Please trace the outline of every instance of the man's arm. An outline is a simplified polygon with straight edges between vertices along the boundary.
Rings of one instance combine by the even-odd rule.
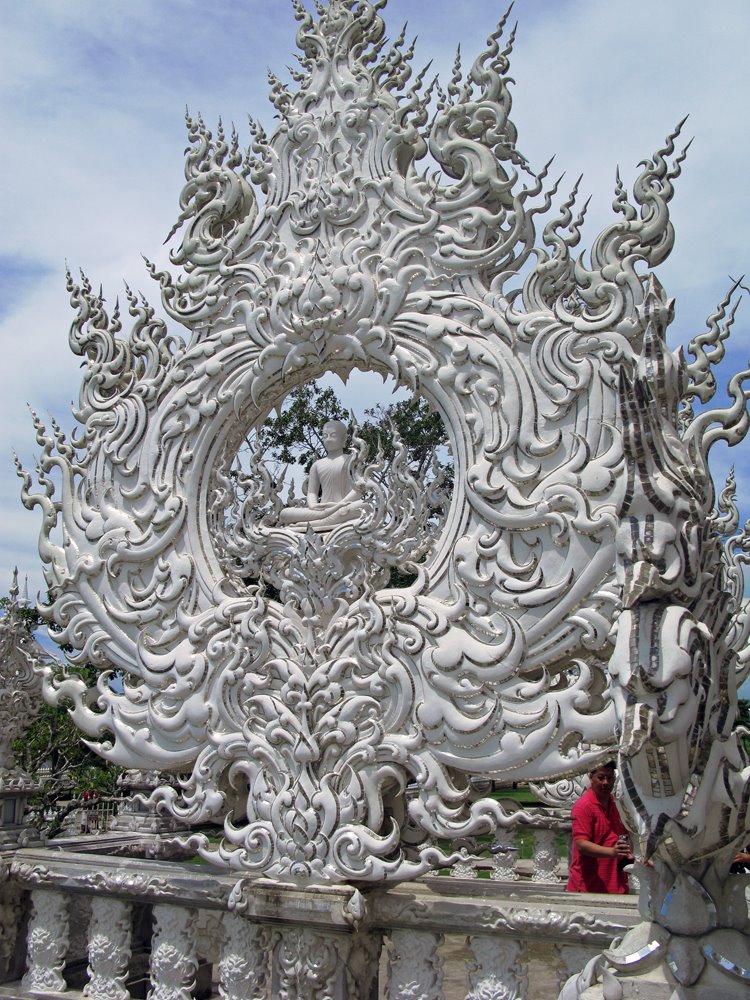
[[[629,858],[632,856],[628,843],[619,841],[615,845],[609,846],[597,844],[592,841],[582,838],[576,838],[574,841],[575,846],[581,855],[590,857],[625,858]]]

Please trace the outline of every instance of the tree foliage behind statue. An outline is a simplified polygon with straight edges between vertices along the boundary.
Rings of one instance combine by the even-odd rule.
[[[280,463],[301,466],[308,471],[312,463],[325,454],[321,430],[328,421],[337,420],[350,424],[351,418],[331,387],[323,388],[315,383],[307,383],[292,390],[279,414],[266,420],[258,432],[258,442],[270,458]],[[452,481],[452,468],[449,460],[445,461],[448,443],[447,435],[441,418],[425,400],[414,397],[387,405],[379,404],[364,411],[367,419],[358,426],[358,435],[366,442],[370,456],[374,456],[380,447],[387,459],[393,457],[393,428],[397,431],[408,450],[410,462],[419,479],[426,473],[434,455],[438,456],[439,465],[449,485]]]
[[[38,782],[42,789],[29,801],[28,823],[54,837],[61,832],[65,819],[83,806],[85,794],[93,792],[106,796],[115,794],[117,779],[122,769],[103,760],[85,745],[66,708],[45,705],[21,738],[15,741],[13,749],[18,764]],[[30,634],[34,634],[43,624],[35,607],[26,607],[17,610]],[[95,683],[98,674],[92,668],[67,664],[66,671],[82,676],[88,685]],[[0,608],[7,608],[9,598],[1,598]]]
[[[424,399],[414,398],[385,405],[379,404],[364,411],[366,418],[357,428],[358,436],[365,441],[370,458],[376,456],[380,449],[387,460],[394,457],[393,436],[394,428],[408,449],[409,461],[416,479],[425,480],[434,461],[442,476],[446,487],[450,489],[453,482],[453,470],[448,451],[448,438],[441,418]],[[322,434],[323,426],[333,419],[351,425],[351,416],[330,387],[323,388],[315,383],[306,383],[292,390],[280,412],[274,417],[267,418],[258,432],[256,446],[260,445],[268,458],[282,465],[299,465],[308,473],[313,462],[325,454]],[[417,577],[394,567],[389,583],[391,587],[407,587]]]

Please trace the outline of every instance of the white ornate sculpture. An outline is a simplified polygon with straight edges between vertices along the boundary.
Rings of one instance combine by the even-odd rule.
[[[685,742],[708,711],[728,753],[701,764],[743,786],[746,763],[740,745],[727,743],[738,683],[748,670],[748,619],[740,607],[741,561],[750,545],[725,497],[715,507],[705,459],[715,440],[738,441],[747,430],[745,372],[731,379],[729,408],[691,413],[690,400],[711,397],[711,366],[723,353],[736,287],[690,348],[693,364],[662,346],[669,308],[650,273],[673,246],[668,207],[684,154],[674,154],[679,127],[641,170],[631,202],[618,177],[614,221],[597,239],[587,259],[573,256],[582,219],[573,192],[537,233],[536,217],[550,210],[557,194],[518,152],[506,79],[511,42],[501,49],[504,19],[464,78],[458,65],[445,93],[414,78],[401,39],[386,51],[379,3],[332,0],[316,20],[295,0],[303,68],[295,95],[272,76],[271,97],[281,122],[270,139],[254,124],[250,150],[192,118],[173,275],[150,268],[169,316],[189,331],[183,342],[129,289],[130,334],[85,279],[68,281],[75,315],[69,343],[85,364],[74,439],[37,421],[40,490],[24,472],[23,502],[44,512],[41,551],[54,600],[48,611],[58,636],[103,671],[94,705],[81,679],[45,673],[47,697],[72,699],[75,721],[101,754],[126,766],[188,773],[179,791],[166,787],[155,796],[187,823],[224,817],[224,841],[218,849],[196,837],[203,856],[241,871],[306,883],[403,879],[424,872],[442,858],[433,842],[485,832],[514,821],[501,804],[473,793],[469,774],[546,783],[584,772],[620,731],[626,742],[629,789],[642,787],[653,744],[663,776],[659,801],[631,798],[650,852],[665,828],[656,814],[679,818],[692,765]],[[240,444],[293,387],[329,371],[345,376],[355,368],[386,374],[427,399],[446,422],[455,469],[446,511],[409,472],[402,454],[381,476],[354,437],[349,490],[332,493],[331,519],[285,509],[259,453],[244,472],[236,465]],[[623,636],[642,603],[668,605],[658,627],[687,655],[645,678]],[[388,569],[407,561],[417,574],[411,587],[388,588]],[[729,846],[748,825],[744,811],[731,808]],[[702,611],[709,573],[721,598]],[[691,658],[699,649],[715,673],[709,681]],[[105,682],[113,666],[126,677],[122,693]],[[647,457],[639,453],[638,433],[656,442]],[[443,173],[419,172],[428,152]],[[65,545],[53,541],[57,524],[64,525]]]

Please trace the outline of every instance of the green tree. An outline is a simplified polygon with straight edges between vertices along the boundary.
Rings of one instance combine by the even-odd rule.
[[[259,432],[257,443],[270,459],[281,463],[298,464],[308,471],[312,463],[324,454],[322,430],[327,422],[335,419],[349,425],[350,417],[331,387],[322,388],[315,383],[307,383],[291,391],[280,414],[266,419]],[[426,401],[416,398],[365,409],[366,420],[359,425],[358,432],[366,443],[370,457],[375,457],[379,446],[387,459],[393,456],[393,427],[408,449],[409,461],[419,479],[426,473],[433,456],[438,450],[447,448],[448,440],[442,420]],[[441,467],[449,483],[452,478],[452,470],[449,462],[441,462]]]
[[[431,408],[426,401],[416,398],[404,400],[385,406],[381,404],[364,411],[368,419],[360,429],[361,436],[367,442],[370,454],[374,454],[379,443],[388,459],[393,456],[393,438],[389,428],[394,427],[408,450],[410,462],[418,479],[424,476],[434,456],[447,449],[448,440],[444,424],[439,414]],[[452,482],[452,466],[445,462],[438,462],[447,481]]]
[[[307,472],[314,461],[325,453],[322,435],[324,424],[335,419],[349,425],[351,418],[331,388],[322,388],[315,383],[306,383],[290,392],[279,415],[265,419],[253,448],[260,446],[269,460],[285,464],[298,464]],[[394,428],[406,447],[410,464],[417,479],[423,480],[428,474],[434,456],[443,455],[446,459],[448,440],[444,425],[440,417],[425,400],[414,397],[386,405],[380,405],[364,410],[366,418],[358,427],[358,434],[366,442],[369,458],[374,458],[380,449],[387,460],[394,456]],[[390,587],[405,587],[417,577],[394,567],[391,571]],[[446,488],[452,486],[453,470],[450,461],[436,459]]]
[[[349,416],[331,388],[323,389],[314,383],[307,383],[294,389],[287,398],[286,405],[277,416],[267,418],[260,429],[257,442],[271,459],[281,463],[298,464],[308,471],[313,462],[325,453],[322,436],[322,429],[327,422],[336,419],[348,424]]]
[[[738,710],[736,720],[736,725],[745,727],[750,731],[750,699],[738,698]],[[746,750],[750,755],[750,736],[743,736],[742,740]]]
[[[101,795],[113,795],[116,791],[116,783],[122,769],[102,759],[85,745],[65,706],[52,707],[46,704],[21,738],[15,741],[13,749],[18,764],[40,783],[40,791],[29,800],[29,823],[53,837],[59,833],[66,817],[81,807],[85,793],[94,791]],[[17,609],[16,614],[20,616],[30,636],[40,629],[42,623],[35,607]],[[89,686],[94,684],[98,675],[94,668],[67,664],[66,672],[79,675]],[[0,607],[7,610],[10,598],[1,598]]]

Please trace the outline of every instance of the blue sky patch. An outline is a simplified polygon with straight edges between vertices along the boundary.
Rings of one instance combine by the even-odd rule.
[[[20,301],[33,289],[35,285],[49,273],[50,267],[38,260],[26,259],[8,255],[0,255],[0,319],[12,313]]]

